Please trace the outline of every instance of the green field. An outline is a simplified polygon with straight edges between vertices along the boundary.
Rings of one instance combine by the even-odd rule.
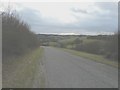
[[[97,55],[84,52],[77,51],[68,49],[63,49],[63,50],[71,53],[75,55],[80,56],[84,58],[85,58],[96,61],[97,62],[105,64],[110,65],[114,67],[118,67],[118,63],[114,61],[109,60],[105,58],[101,55]]]

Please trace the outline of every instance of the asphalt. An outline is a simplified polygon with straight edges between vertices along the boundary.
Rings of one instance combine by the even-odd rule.
[[[62,50],[51,47],[44,47],[45,50],[44,55],[44,60],[46,75],[46,88],[117,88],[118,86],[118,69],[110,66],[108,65],[103,64],[95,62],[91,60],[85,59],[81,57],[73,55],[70,53],[66,52]]]

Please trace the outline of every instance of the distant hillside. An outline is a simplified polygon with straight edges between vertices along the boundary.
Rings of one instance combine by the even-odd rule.
[[[66,40],[79,37],[84,36],[82,35],[60,35],[46,34],[38,34],[38,37],[43,45],[48,43],[51,42],[58,42],[62,40]]]
[[[37,35],[41,42],[43,41],[46,42],[57,42],[58,41],[71,39],[82,38],[94,39],[105,40],[112,38],[113,35],[61,35],[47,34],[39,34]]]
[[[117,39],[117,37],[118,39],[117,34],[111,35],[57,35],[47,34],[49,35],[45,34],[38,34],[38,37],[41,43],[41,45],[46,46],[51,46],[64,48],[73,49],[79,51],[87,52],[90,53],[94,54],[103,55],[103,56],[108,58],[111,59],[117,60],[117,48],[118,48],[117,44],[118,46],[117,41],[118,43]]]

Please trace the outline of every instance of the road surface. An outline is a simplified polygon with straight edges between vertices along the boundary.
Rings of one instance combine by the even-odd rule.
[[[117,88],[118,86],[118,72],[117,68],[112,67],[107,65],[95,62],[91,60],[85,59],[81,57],[76,56],[62,50],[50,47],[44,47],[45,50],[44,55],[44,61],[46,72],[46,87],[49,88]]]

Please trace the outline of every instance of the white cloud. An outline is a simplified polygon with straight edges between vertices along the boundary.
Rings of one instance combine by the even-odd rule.
[[[118,2],[120,0],[0,0],[3,2],[10,2],[8,1],[15,2]]]
[[[71,10],[72,6],[74,8],[81,8],[85,9],[83,8],[88,9],[90,4],[91,5],[94,3],[67,3],[63,2],[57,3],[58,2],[54,3],[56,2],[52,3],[20,3],[24,6],[22,7],[27,7],[40,11],[40,12],[42,16],[42,18],[49,18],[56,19],[56,21],[59,21],[61,23],[73,23],[79,21],[72,15],[74,14]],[[82,16],[81,18],[83,18]]]
[[[106,3],[101,3],[91,2],[87,3],[79,2],[80,3],[74,2],[75,3],[67,2],[40,2],[38,3],[23,2],[19,3],[11,3],[11,6],[15,8],[23,17],[23,19],[27,21],[32,26],[32,30],[36,32],[37,33],[50,33],[69,34],[79,34],[83,33],[87,34],[104,33],[110,33],[117,29],[117,7],[116,9],[117,2],[116,4]]]
[[[63,2],[57,3],[59,2],[50,3],[46,2],[48,3],[43,2],[39,3],[22,2],[24,3],[12,3],[11,7],[12,5],[12,7],[17,9],[18,10],[23,10],[25,8],[30,8],[36,10],[38,10],[39,11],[42,18],[45,19],[51,19],[56,20],[56,22],[68,24],[69,23],[74,23],[79,21],[80,20],[76,19],[77,18],[73,16],[76,15],[74,16],[79,16],[79,18],[81,21],[88,18],[92,18],[96,15],[93,16],[93,14],[98,13],[98,14],[102,14],[109,13],[108,9],[107,11],[96,6],[95,3],[96,2],[85,3],[81,2],[83,3],[69,3]],[[92,15],[86,15],[83,13],[75,13],[71,10],[72,8],[75,9],[80,10],[80,9],[87,12],[88,13]]]

